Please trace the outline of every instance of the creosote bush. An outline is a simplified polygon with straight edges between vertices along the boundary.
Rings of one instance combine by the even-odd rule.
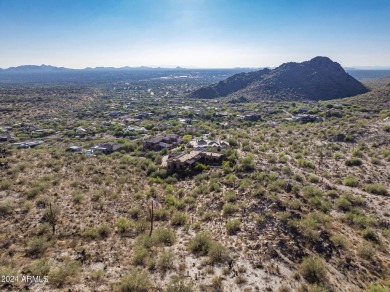
[[[325,265],[322,260],[318,257],[314,257],[311,256],[304,258],[301,264],[300,265],[300,272],[304,279],[310,283],[314,284],[315,283],[323,283],[326,279],[326,274],[327,274],[326,270]]]
[[[368,192],[378,195],[387,196],[389,195],[389,192],[385,186],[381,184],[377,183],[375,184],[368,184],[364,186],[364,189]]]
[[[152,291],[154,285],[153,285],[150,273],[147,270],[143,269],[136,268],[132,268],[126,275],[122,277],[119,284],[115,287],[115,291],[126,292],[147,292]]]
[[[189,244],[189,248],[193,253],[203,255],[208,255],[210,264],[219,263],[225,262],[228,257],[227,249],[223,245],[216,241],[212,239],[210,232],[206,231],[200,231],[194,238],[190,240]]]
[[[81,268],[81,264],[77,261],[73,261],[69,259],[66,259],[63,263],[49,272],[48,276],[50,280],[50,284],[54,286],[61,287],[63,284],[72,282],[72,281],[80,272]]]
[[[226,226],[227,234],[230,235],[235,235],[240,229],[240,221],[238,220],[232,220],[228,222],[227,221]]]

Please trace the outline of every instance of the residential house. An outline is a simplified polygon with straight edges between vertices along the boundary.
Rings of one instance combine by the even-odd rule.
[[[221,165],[223,161],[226,157],[225,154],[208,151],[193,150],[187,153],[177,153],[169,155],[166,161],[166,165],[169,171],[178,171],[186,169],[195,167],[197,162],[202,163],[208,165]]]
[[[93,154],[95,151],[99,151],[105,154],[109,154],[120,150],[122,147],[122,145],[113,143],[109,142],[111,143],[105,143],[98,145],[94,146],[90,149],[92,152]]]
[[[21,149],[24,148],[33,148],[44,143],[44,141],[41,141],[36,140],[32,141],[28,141],[13,143],[12,145],[16,146],[16,147]]]
[[[169,135],[162,136],[158,136],[147,140],[143,142],[144,149],[157,150],[157,151],[163,149],[170,149],[178,145],[182,142],[182,138],[179,135],[175,134],[167,134]]]

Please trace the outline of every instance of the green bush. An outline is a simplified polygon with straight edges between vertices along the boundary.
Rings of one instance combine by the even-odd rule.
[[[322,197],[323,194],[321,190],[312,185],[307,185],[309,186],[305,186],[302,190],[304,197],[307,199],[315,197]]]
[[[189,248],[193,253],[203,255],[208,255],[211,264],[217,263],[221,263],[226,261],[228,257],[227,249],[223,245],[216,241],[212,239],[211,234],[207,231],[200,231],[194,238],[190,240],[189,244]]]
[[[230,235],[235,235],[240,229],[240,221],[238,220],[232,220],[228,222],[227,221],[226,226],[227,234]]]
[[[175,234],[175,232],[171,229],[163,228],[159,228],[155,230],[150,238],[152,246],[169,246],[173,245],[176,239]]]
[[[358,186],[358,181],[357,177],[356,177],[352,175],[348,175],[348,176],[344,178],[343,183],[345,185],[350,187],[354,187]]]
[[[363,239],[364,237],[367,241],[368,240],[375,242],[379,242],[379,238],[377,234],[376,235],[375,231],[370,228],[365,229],[362,233]]]
[[[168,292],[194,292],[193,285],[189,279],[188,278],[188,277],[174,275],[171,279],[167,286],[165,291]]]
[[[206,255],[213,240],[210,233],[207,231],[199,231],[194,238],[190,240],[189,245],[189,249],[194,253],[198,253],[202,255]]]
[[[372,243],[368,242],[364,242],[358,249],[358,254],[364,259],[368,260],[372,260],[376,253],[376,250]]]
[[[320,178],[314,175],[309,175],[308,180],[310,183],[318,183],[320,179],[318,179]]]
[[[308,168],[314,169],[315,167],[313,163],[313,162],[301,158],[297,160],[297,163],[299,167]]]
[[[150,254],[149,250],[143,246],[135,246],[133,250],[133,254],[132,261],[134,265],[146,265],[147,259],[149,258]]]
[[[120,281],[115,290],[117,291],[126,292],[148,292],[153,290],[153,285],[150,273],[147,270],[143,269],[136,268],[132,268],[127,275],[123,276]]]
[[[159,255],[157,262],[157,268],[158,268],[160,272],[165,273],[174,267],[173,263],[174,261],[174,255],[173,253],[168,251],[169,252],[164,252]]]
[[[115,225],[118,229],[120,233],[124,233],[130,229],[133,228],[135,228],[135,225],[133,221],[131,221],[124,217],[119,217],[116,222]]]
[[[372,193],[373,194],[385,196],[389,195],[389,193],[387,189],[384,185],[377,183],[375,184],[368,184],[364,186],[364,189],[368,192]]]
[[[45,236],[38,236],[31,238],[28,243],[28,254],[31,256],[38,256],[42,254],[50,245],[50,242],[49,242],[47,237]]]
[[[345,165],[348,166],[360,166],[364,163],[358,158],[350,158],[352,159],[348,159],[345,161]]]
[[[323,283],[326,279],[327,272],[326,271],[325,265],[322,260],[318,257],[314,257],[310,256],[305,258],[304,258],[301,264],[300,265],[300,272],[304,279],[310,283],[314,284],[315,283]]]
[[[69,259],[66,259],[62,264],[49,272],[48,277],[50,280],[50,284],[54,286],[61,286],[66,283],[70,283],[74,277],[75,278],[80,272],[81,268],[81,264],[77,261],[73,261]]]
[[[9,199],[0,202],[0,217],[3,216],[10,215],[15,207],[14,203],[11,202],[11,200],[7,200]]]
[[[336,199],[335,204],[336,208],[342,211],[349,211],[351,209],[352,205],[352,203],[344,196],[339,197],[341,198]]]
[[[223,213],[225,216],[229,216],[234,214],[237,210],[236,206],[234,204],[230,203],[225,203],[223,206]]]
[[[212,241],[210,247],[209,245],[208,255],[210,263],[210,264],[221,263],[225,262],[227,260],[228,256],[227,250],[223,245],[216,241]]]
[[[28,269],[32,275],[41,276],[45,276],[49,274],[52,264],[50,260],[45,258],[44,258],[33,261],[28,267]]]
[[[172,216],[171,221],[171,225],[176,226],[182,226],[186,224],[187,220],[187,214],[183,212],[177,212]]]
[[[82,234],[84,238],[91,240],[96,239],[99,235],[97,229],[93,227],[89,227],[91,228],[87,228]]]

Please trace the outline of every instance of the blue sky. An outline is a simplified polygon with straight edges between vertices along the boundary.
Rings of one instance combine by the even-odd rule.
[[[0,68],[27,64],[46,64],[76,68],[103,66],[175,66],[213,68],[279,66],[282,62],[307,60],[318,55],[327,56],[345,66],[390,66],[390,1],[384,0],[198,0],[0,0]]]

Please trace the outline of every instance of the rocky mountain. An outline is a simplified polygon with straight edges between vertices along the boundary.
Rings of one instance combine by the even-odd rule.
[[[224,80],[217,83],[217,84],[206,87],[201,88],[198,90],[192,93],[191,97],[208,98],[214,98],[227,96],[235,92],[248,86],[254,82],[260,79],[265,75],[271,71],[270,69],[264,69],[262,70],[253,72],[236,74]]]
[[[250,100],[261,99],[284,100],[324,100],[347,97],[368,92],[368,89],[362,84],[344,71],[340,65],[326,57],[316,57],[308,61],[298,63],[292,62],[286,63],[272,70],[268,69],[253,72],[237,74],[217,84],[198,89],[189,95],[193,98],[208,98],[227,97],[235,100],[242,97]]]

